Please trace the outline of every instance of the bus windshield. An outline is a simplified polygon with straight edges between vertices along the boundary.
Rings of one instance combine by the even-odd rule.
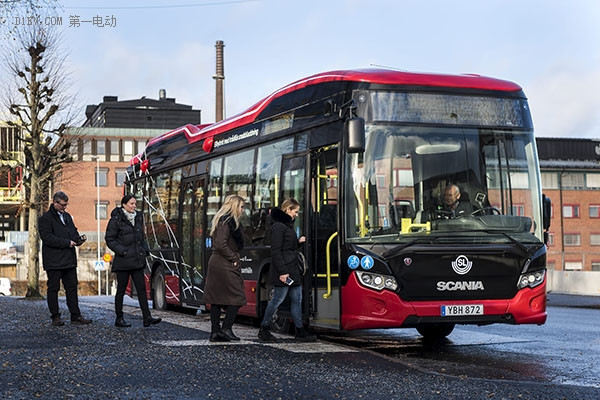
[[[393,122],[366,124],[366,152],[359,154],[348,154],[346,160],[345,211],[346,219],[346,239],[350,242],[400,243],[405,242],[484,243],[503,243],[511,241],[540,244],[542,240],[540,185],[533,132],[529,130],[458,127],[438,127],[410,126]]]

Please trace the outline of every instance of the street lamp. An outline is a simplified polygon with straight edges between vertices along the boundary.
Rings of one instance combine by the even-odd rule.
[[[91,157],[96,159],[96,179],[95,179],[97,190],[96,218],[97,220],[97,266],[100,262],[100,189],[99,174],[100,170],[99,165],[99,158],[101,158],[97,155]],[[97,274],[98,272],[98,295],[101,296],[101,272],[98,268]]]

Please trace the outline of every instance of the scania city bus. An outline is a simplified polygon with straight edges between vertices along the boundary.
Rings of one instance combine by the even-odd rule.
[[[546,319],[546,245],[550,206],[541,193],[539,167],[529,106],[521,87],[511,82],[475,75],[442,75],[370,69],[325,72],[302,79],[278,90],[240,114],[211,125],[187,125],[150,140],[144,152],[132,158],[126,188],[141,201],[151,253],[147,260],[148,292],[157,308],[203,309],[203,288],[211,245],[209,223],[227,195],[236,194],[247,200],[242,222],[245,246],[241,254],[247,304],[239,313],[260,319],[272,290],[267,274],[270,268],[269,211],[291,196],[303,204],[295,223],[297,234],[308,238],[303,250],[309,268],[305,277],[303,314],[307,325],[338,330],[413,327],[426,337],[444,337],[458,324],[543,324]],[[457,190],[468,211],[455,215],[443,206],[446,188]],[[287,319],[284,310],[273,323],[284,329]]]

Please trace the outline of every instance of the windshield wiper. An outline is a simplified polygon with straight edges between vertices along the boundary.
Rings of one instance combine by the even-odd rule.
[[[400,244],[382,254],[382,256],[386,258],[395,256],[396,255],[400,253],[405,249],[424,239],[424,238],[421,237],[410,241],[405,243]],[[433,244],[433,242],[430,237],[427,244]]]

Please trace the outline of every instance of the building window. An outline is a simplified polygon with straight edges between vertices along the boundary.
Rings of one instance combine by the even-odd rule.
[[[115,176],[116,186],[123,186],[127,176],[126,171],[125,169],[117,169],[115,172]]]
[[[554,233],[550,232],[548,234],[548,246],[554,246],[555,242],[555,237]]]
[[[564,173],[562,176],[562,184],[563,188],[572,189],[583,189],[585,186],[585,177],[583,173]]]
[[[511,214],[515,216],[524,216],[525,214],[524,205],[512,205],[511,208]]]
[[[580,234],[576,233],[578,234],[565,234],[564,237],[564,245],[567,246],[580,246],[581,243]]]
[[[110,161],[120,161],[120,144],[119,140],[111,140],[110,143]]]
[[[376,180],[378,189],[379,188],[384,188],[386,187],[385,180],[385,176],[383,175],[376,175]]]
[[[124,141],[123,142],[123,155],[128,158],[133,156],[134,155],[133,153],[134,149],[133,146],[134,142],[131,140],[126,140]]]
[[[546,265],[548,270],[555,270],[555,261],[548,261]]]
[[[411,169],[395,169],[393,176],[393,187],[411,187],[414,185],[413,180],[413,174]]]
[[[83,161],[91,161],[92,159],[92,141],[90,140],[83,140]]]
[[[590,205],[589,208],[589,217],[592,218],[600,218],[600,205]]]
[[[510,175],[511,183],[511,187],[514,189],[525,189],[529,188],[529,185],[528,174],[523,172],[511,172]]]
[[[579,218],[579,205],[564,205],[563,208],[563,217],[566,218]]]
[[[586,176],[586,186],[587,188],[596,189],[600,189],[600,174],[598,173],[587,173]]]
[[[595,246],[600,246],[600,234],[598,233],[593,233],[591,234],[590,235],[590,245]]]
[[[146,141],[136,141],[136,147],[137,145],[136,154],[139,154],[144,152],[146,145]]]
[[[581,261],[566,261],[565,264],[564,269],[567,270],[582,270],[583,266]]]
[[[545,172],[541,173],[542,187],[544,189],[559,189],[558,180],[558,174],[556,173]]]
[[[600,261],[592,261],[591,266],[591,270],[594,271],[600,271]]]
[[[107,182],[108,170],[107,168],[100,168],[99,171],[94,170],[96,177],[96,186],[107,186]]]
[[[96,154],[99,155],[105,155],[106,153],[106,141],[104,140],[97,140],[96,143]]]
[[[100,219],[107,219],[108,213],[107,215],[108,203],[107,201],[100,201],[99,205],[97,201],[94,202],[95,210],[95,219],[98,219],[98,216],[100,216],[99,220]]]

